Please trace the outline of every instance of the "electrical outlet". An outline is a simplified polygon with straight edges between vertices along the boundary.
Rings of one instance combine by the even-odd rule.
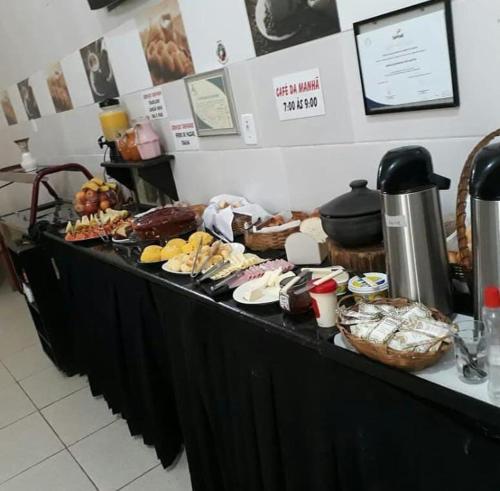
[[[242,133],[244,140],[247,145],[257,145],[257,136],[254,118],[252,114],[241,114],[241,121]]]

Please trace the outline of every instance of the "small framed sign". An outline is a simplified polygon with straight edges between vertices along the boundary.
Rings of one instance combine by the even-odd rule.
[[[218,69],[213,71],[208,72],[186,78],[185,81],[193,116],[199,137],[235,134],[239,133],[230,83],[228,74],[226,69]]]
[[[459,95],[454,44],[452,14],[450,0],[433,0],[353,24],[363,89],[365,111],[367,115],[385,113],[459,106]]]

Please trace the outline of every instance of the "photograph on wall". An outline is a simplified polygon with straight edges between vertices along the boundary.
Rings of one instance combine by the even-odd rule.
[[[209,72],[189,77],[185,81],[192,112],[199,137],[208,136],[234,134],[238,134],[238,129],[235,116],[234,104],[229,79],[226,69],[220,69]]]
[[[196,73],[217,69],[229,64],[250,59],[256,56],[244,0],[217,0],[217,9],[214,9],[211,2],[195,2],[191,0],[179,0]]]
[[[340,24],[336,0],[245,0],[249,20],[256,53],[259,56],[340,32]]]
[[[155,86],[183,78],[194,73],[193,61],[179,5],[177,0],[163,0],[161,3],[152,8],[145,11],[137,20],[143,48],[150,73]]]
[[[8,93],[5,89],[0,92],[0,103],[6,119],[9,126],[10,125],[14,125],[18,123],[16,114]]]
[[[30,83],[29,78],[17,83],[20,95],[22,101],[27,115],[29,120],[35,119],[39,119],[41,116],[40,111],[34,92],[33,88]]]
[[[118,97],[119,93],[108,53],[103,37],[80,49],[80,52],[84,66],[88,82],[95,102],[100,102],[107,99]]]
[[[57,62],[49,67],[47,79],[47,83],[51,97],[53,101],[56,112],[58,113],[74,109],[60,62]]]

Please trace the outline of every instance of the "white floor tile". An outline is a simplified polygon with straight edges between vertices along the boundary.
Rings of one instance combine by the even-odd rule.
[[[117,418],[109,409],[104,399],[93,397],[89,388],[87,387],[43,409],[42,413],[49,423],[66,445],[70,445],[101,428],[111,423]]]
[[[147,473],[143,476],[124,487],[121,491],[160,491],[164,490],[175,491],[192,491],[191,482],[185,452],[177,464],[172,470],[167,471],[160,465]],[[3,491],[1,487],[0,491]]]
[[[88,385],[87,378],[78,376],[68,377],[62,373],[55,367],[50,367],[19,382],[38,408],[42,408]]]
[[[132,438],[124,420],[119,420],[70,447],[70,451],[75,457],[101,491],[109,491],[118,489],[144,473],[159,463],[154,450],[145,446],[141,438]]]
[[[39,372],[54,365],[43,351],[42,346],[38,343],[5,358],[2,362],[7,368],[16,380],[21,380]]]
[[[34,412],[36,409],[18,384],[14,382],[6,385],[0,389],[0,429]]]
[[[63,449],[63,446],[51,429],[39,414],[35,413],[1,430],[0,431],[0,483],[1,483],[39,462]]]
[[[2,341],[0,344],[0,361],[28,347],[32,346],[39,341],[36,331],[33,326],[27,325],[22,321],[17,320],[8,324],[6,328],[2,328],[0,335]]]
[[[0,389],[4,387],[5,385],[9,385],[16,382],[15,381],[14,379],[4,366],[3,366],[0,361]]]
[[[62,451],[10,480],[0,486],[0,491],[95,491],[94,487],[88,478],[67,451]]]

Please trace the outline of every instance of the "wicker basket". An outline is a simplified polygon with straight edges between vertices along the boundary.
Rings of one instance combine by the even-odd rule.
[[[279,232],[271,233],[254,233],[250,230],[245,230],[245,244],[248,249],[255,251],[277,250],[284,249],[286,240],[290,235],[299,231],[300,227],[299,226]],[[292,214],[293,220],[303,220],[309,217],[307,213],[295,211]]]
[[[486,146],[490,144],[493,140],[500,136],[500,128],[485,137],[477,144],[469,155],[463,168],[460,178],[458,189],[456,204],[456,224],[459,252],[458,250],[459,265],[462,269],[463,273],[466,277],[470,277],[472,270],[472,255],[468,244],[468,240],[466,234],[466,207],[469,194],[469,182],[471,174],[477,154]]]
[[[252,223],[252,217],[249,215],[234,213],[233,216],[232,228],[234,236],[243,235],[245,231],[245,227]]]
[[[418,371],[433,365],[438,362],[443,355],[450,349],[451,343],[442,342],[438,351],[425,353],[401,352],[393,350],[385,344],[377,344],[359,338],[351,334],[348,326],[339,322],[337,325],[343,335],[356,350],[367,357],[393,367],[407,371]],[[395,299],[379,299],[370,303],[379,304],[392,305],[396,307],[402,307],[414,303],[407,299],[401,298]],[[450,323],[450,319],[436,309],[431,309],[434,319],[444,322]],[[352,296],[348,296],[341,300],[340,304],[344,303],[348,300],[352,300]],[[357,309],[356,305],[351,308]]]

